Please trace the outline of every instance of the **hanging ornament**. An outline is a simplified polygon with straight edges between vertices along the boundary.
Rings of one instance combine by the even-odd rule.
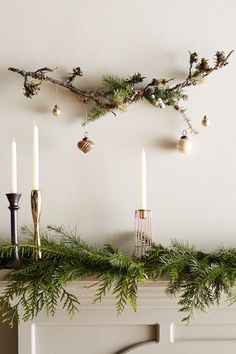
[[[84,138],[80,141],[77,143],[77,147],[83,152],[86,153],[90,151],[94,148],[94,142],[89,139],[88,137],[88,133],[86,130],[84,133]],[[85,118],[86,124],[85,124],[87,127],[87,105],[86,108],[86,113]]]
[[[52,114],[55,116],[60,116],[61,112],[60,108],[56,103],[52,111]]]
[[[210,121],[206,115],[205,115],[203,119],[202,120],[201,124],[205,127],[209,127],[211,122]]]
[[[60,108],[58,104],[55,104],[54,108],[52,110],[52,114],[56,117],[60,116],[61,112]],[[58,100],[58,87],[56,84],[55,89],[56,103]],[[54,70],[57,70],[57,66],[56,69]]]
[[[84,134],[84,138],[80,141],[77,143],[77,147],[83,152],[86,153],[90,151],[94,148],[94,142],[90,140],[89,141],[88,134],[86,131]]]
[[[165,104],[161,98],[158,98],[155,104],[157,106],[161,108],[162,109],[166,108],[165,107]]]
[[[187,131],[185,130],[183,130],[181,138],[179,139],[176,145],[177,148],[179,152],[184,153],[190,152],[192,148],[192,145],[187,135]]]

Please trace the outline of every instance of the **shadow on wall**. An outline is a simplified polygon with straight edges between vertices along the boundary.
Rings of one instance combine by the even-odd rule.
[[[132,232],[128,231],[126,232],[122,232],[114,235],[114,239],[112,239],[111,244],[115,247],[117,247],[121,249],[126,254],[131,256],[134,250],[134,231]]]
[[[2,322],[2,316],[0,312],[0,340],[1,346],[0,353],[3,354],[17,354],[18,352],[18,333],[16,324],[13,328],[10,328],[7,324],[3,323]]]
[[[176,140],[172,138],[166,137],[162,138],[160,138],[160,139],[156,141],[156,144],[159,148],[167,150],[174,150],[172,151],[176,150]]]

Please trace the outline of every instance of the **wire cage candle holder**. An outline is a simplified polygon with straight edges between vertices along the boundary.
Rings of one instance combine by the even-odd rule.
[[[152,231],[151,214],[151,210],[141,209],[137,209],[139,210],[135,210],[135,223],[134,227],[135,231],[134,237],[135,235],[134,256],[137,258],[145,258],[147,253],[151,248],[153,242],[152,239]]]

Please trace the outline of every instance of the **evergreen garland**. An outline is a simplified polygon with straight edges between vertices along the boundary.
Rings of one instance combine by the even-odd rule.
[[[129,105],[142,99],[146,99],[148,102],[161,108],[168,106],[173,108],[180,113],[190,132],[194,134],[198,132],[193,127],[191,121],[186,112],[186,110],[182,105],[182,101],[189,99],[184,89],[189,86],[193,86],[201,84],[208,75],[217,70],[227,65],[229,57],[233,52],[233,50],[226,54],[222,51],[217,51],[214,57],[214,61],[213,65],[209,65],[209,60],[205,58],[199,58],[196,52],[189,53],[189,68],[185,80],[170,87],[170,83],[174,78],[168,80],[164,78],[159,79],[153,78],[147,85],[142,85],[145,78],[139,72],[127,78],[120,78],[116,76],[108,75],[103,75],[103,87],[93,90],[80,89],[73,81],[83,75],[81,68],[76,66],[63,80],[59,80],[47,74],[52,73],[56,70],[46,67],[33,71],[26,71],[11,67],[8,69],[19,74],[24,78],[23,94],[28,98],[31,98],[39,93],[43,82],[48,82],[63,87],[79,97],[85,103],[90,104],[89,110],[87,115],[82,123],[83,126],[104,116],[109,113],[116,115],[116,110],[126,110]]]
[[[23,309],[23,321],[31,320],[36,317],[41,310],[45,310],[48,315],[54,315],[57,310],[57,306],[60,302],[72,318],[78,311],[80,303],[78,298],[67,291],[65,286],[71,281],[84,279],[92,275],[96,275],[98,287],[93,302],[101,302],[103,297],[110,291],[115,295],[117,312],[121,313],[128,303],[136,312],[137,304],[138,285],[147,280],[157,281],[161,278],[168,276],[169,283],[165,292],[171,296],[179,296],[179,310],[187,314],[182,320],[187,323],[194,317],[194,310],[206,311],[211,305],[218,305],[222,295],[225,294],[230,303],[236,302],[235,284],[236,280],[236,249],[232,248],[227,249],[221,248],[211,253],[196,250],[195,247],[174,240],[169,248],[154,244],[144,259],[138,259],[125,255],[118,248],[114,248],[110,245],[106,245],[102,248],[92,246],[81,240],[78,236],[77,230],[68,231],[62,227],[49,226],[47,231],[41,234],[42,250],[43,259],[36,261],[33,257],[35,247],[32,241],[32,231],[24,226],[23,233],[31,238],[19,244],[19,251],[22,262],[21,268],[11,272],[6,276],[9,282],[0,297],[0,308],[4,314],[4,321],[13,326],[14,322],[19,320],[19,307]],[[7,260],[11,255],[13,245],[1,243],[0,248],[0,257]],[[49,237],[52,231],[55,238]]]

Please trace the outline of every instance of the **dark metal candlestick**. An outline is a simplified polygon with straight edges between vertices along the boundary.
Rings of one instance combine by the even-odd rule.
[[[35,254],[35,258],[36,260],[41,259],[42,255],[41,248],[40,250],[41,244],[40,240],[39,227],[39,223],[41,211],[41,191],[39,190],[32,190],[31,193],[31,204],[32,214],[34,225],[34,243],[36,247]]]
[[[11,257],[9,261],[6,265],[5,267],[9,269],[15,269],[20,268],[20,263],[18,251],[18,213],[19,205],[18,205],[21,195],[22,194],[14,193],[8,193],[6,195],[9,202],[9,207],[11,218],[11,244],[15,246],[14,247],[12,251]]]

